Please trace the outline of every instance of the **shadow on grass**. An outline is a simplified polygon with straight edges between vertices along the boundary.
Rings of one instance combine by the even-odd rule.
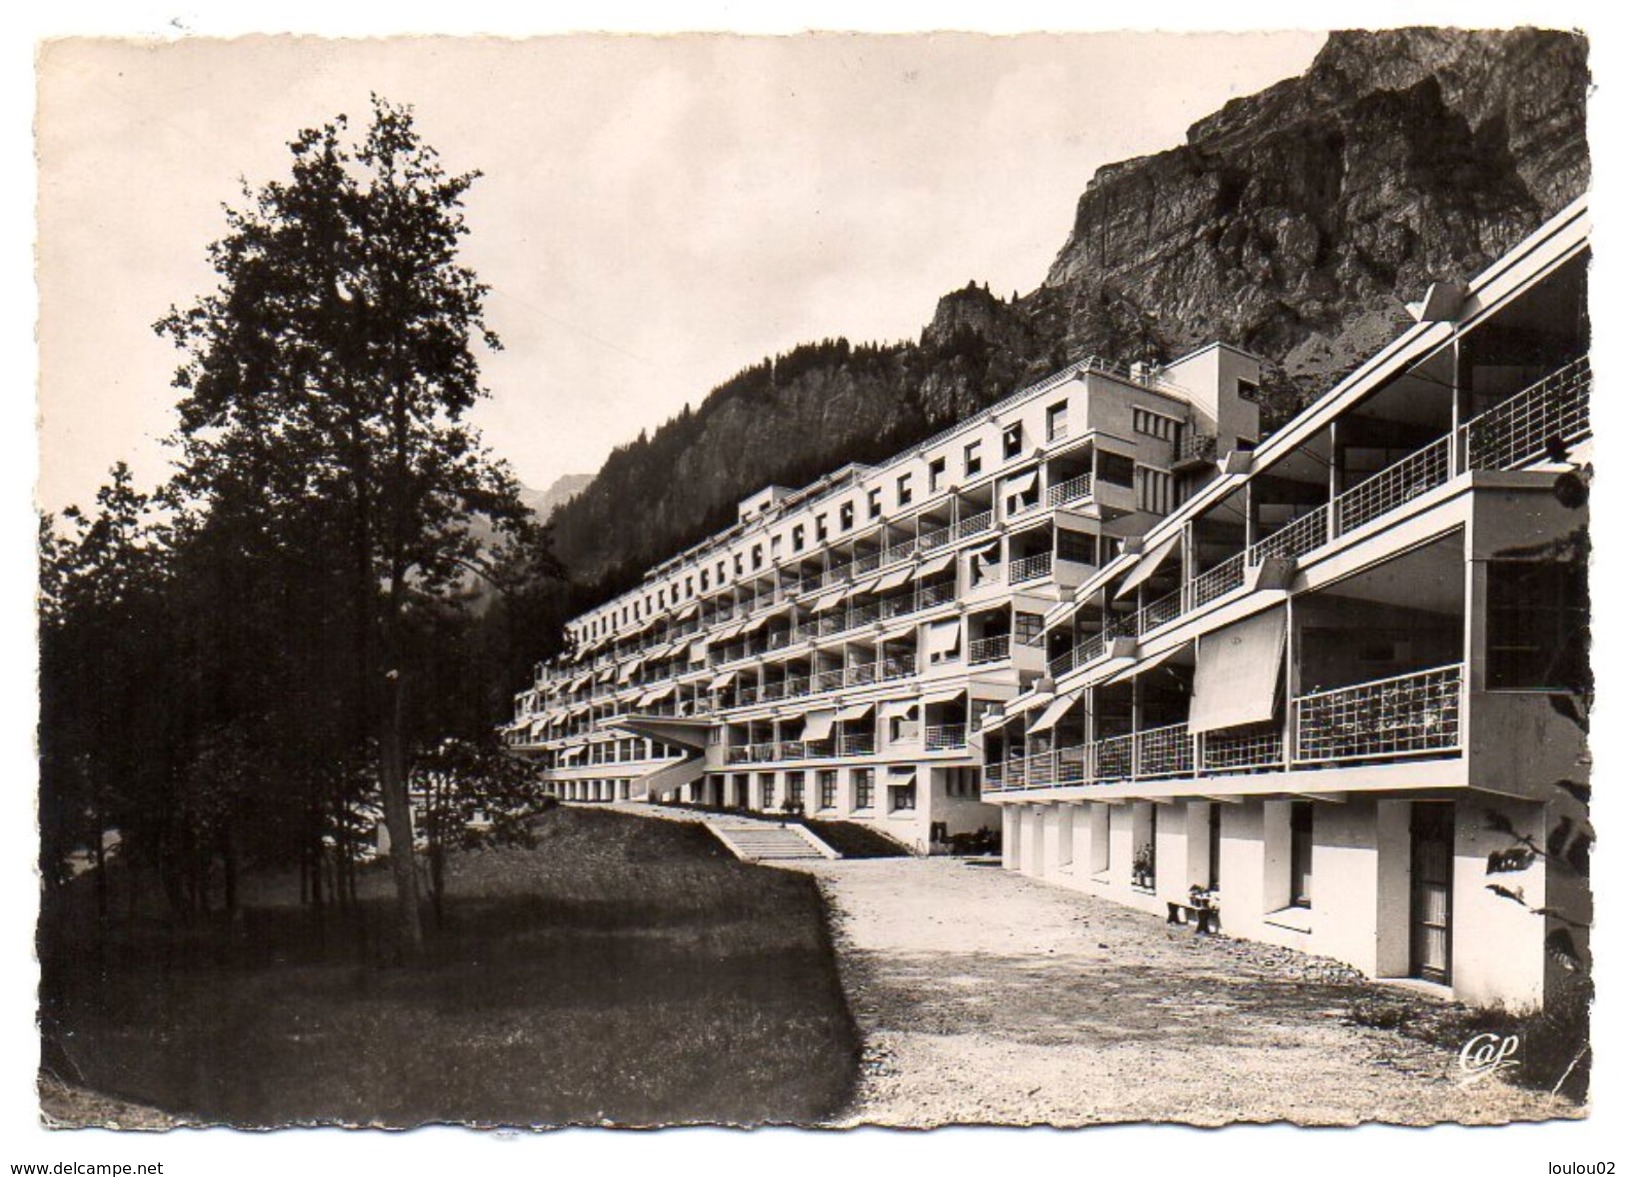
[[[182,925],[151,916],[97,928],[67,895],[42,921],[42,1063],[68,1082],[203,1120],[253,1126],[330,1122],[407,1126],[432,1121],[532,1125],[611,1121],[621,1124],[819,1122],[835,1117],[850,1099],[857,1068],[856,1034],[842,994],[818,891],[808,876],[745,865],[718,853],[705,831],[613,813],[560,810],[543,817],[536,849],[471,852],[454,863],[446,918],[421,959],[406,967],[387,967],[387,878],[368,877],[358,909],[324,921],[288,902],[258,902],[229,926]]]

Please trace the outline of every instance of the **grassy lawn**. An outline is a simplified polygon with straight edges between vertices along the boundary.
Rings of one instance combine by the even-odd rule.
[[[100,936],[94,920],[66,909],[42,926],[43,1066],[70,1083],[192,1118],[251,1126],[320,1121],[404,1126],[433,1121],[515,1124],[819,1121],[834,1117],[850,1099],[857,1068],[856,1034],[842,994],[818,892],[808,876],[738,863],[700,828],[609,812],[559,808],[539,818],[539,846],[465,853],[450,868],[446,925],[434,933],[426,959],[406,969],[381,965],[388,881],[381,868],[369,873],[360,912],[321,926],[288,899],[285,880],[251,890],[242,917],[231,928],[180,928],[156,917],[118,920]]]

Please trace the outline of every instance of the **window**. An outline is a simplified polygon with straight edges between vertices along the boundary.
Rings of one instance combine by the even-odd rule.
[[[1257,401],[1261,399],[1260,387],[1257,382],[1238,378],[1237,385],[1238,394],[1243,400]]]
[[[733,558],[734,566],[734,573],[736,577],[744,574],[744,554],[742,553],[735,553]]]
[[[770,536],[770,554],[775,563],[780,556],[782,545],[782,535]]]
[[[799,552],[803,550],[805,546],[805,525],[797,525],[792,528],[792,547],[794,551]]]
[[[872,488],[868,493],[868,512],[870,520],[879,519],[882,513],[881,498],[881,488]]]
[[[1493,690],[1583,690],[1589,677],[1586,647],[1589,615],[1586,569],[1583,561],[1555,562],[1492,560],[1487,563],[1487,686]]]
[[[666,593],[664,589],[661,589],[657,594],[658,607],[663,610],[666,608]]]
[[[817,777],[818,793],[818,805],[820,809],[827,810],[835,808],[837,791],[837,773],[833,770],[820,770]]]
[[[1290,847],[1290,906],[1308,908],[1311,904],[1311,876],[1313,833],[1313,807],[1311,801],[1292,802],[1290,825],[1291,832]]]
[[[982,471],[981,441],[977,440],[966,444],[964,448],[964,470],[967,477],[978,475]]]
[[[1015,612],[1014,627],[1015,638],[1018,643],[1029,646],[1041,646],[1043,642],[1043,615],[1024,612]]]
[[[943,489],[946,469],[946,459],[941,456],[930,461],[928,469],[928,484],[929,492],[934,493]]]
[[[1136,406],[1133,410],[1133,429],[1140,434],[1177,444],[1182,430],[1182,422],[1176,418]]]
[[[912,780],[908,784],[890,786],[888,790],[889,794],[889,807],[892,812],[916,810],[917,804],[916,787]]]
[[[1122,486],[1133,486],[1135,465],[1131,458],[1105,451],[1097,452],[1095,472],[1095,481]]]
[[[1135,480],[1136,503],[1139,510],[1155,514],[1166,515],[1173,507],[1173,479],[1168,472],[1149,467],[1136,465],[1134,474]]]
[[[898,477],[896,481],[896,488],[897,502],[899,506],[906,506],[912,502],[912,474],[905,474]]]
[[[702,593],[708,591],[710,586],[710,577],[709,570],[702,570],[700,574],[700,590]]]
[[[827,540],[829,534],[827,514],[821,514],[815,517],[815,537],[817,541],[821,543]]]
[[[787,781],[787,806],[792,809],[799,809],[803,807],[805,790],[805,773],[801,771],[793,771],[788,774]]]
[[[691,599],[694,594],[694,577],[691,575],[685,578],[685,595]]]
[[[1003,434],[1003,455],[1006,460],[1017,457],[1023,450],[1023,432],[1021,424],[1017,422],[1005,427]]]
[[[1058,559],[1071,562],[1089,564],[1095,564],[1095,535],[1063,528],[1056,532],[1056,554]]]
[[[874,806],[874,769],[862,768],[852,770],[853,806],[855,810],[872,810]]]
[[[1208,889],[1217,892],[1220,888],[1220,864],[1222,837],[1222,803],[1209,803],[1208,849]]]
[[[1067,435],[1067,413],[1068,405],[1066,401],[1062,401],[1049,407],[1046,411],[1046,431],[1047,439],[1052,442],[1064,439]]]
[[[761,543],[752,546],[752,566],[753,570],[760,570],[763,566],[763,551]]]
[[[727,565],[726,560],[719,560],[716,566],[716,582],[719,587],[726,582]]]
[[[853,504],[849,502],[839,506],[839,518],[840,528],[844,531],[852,528],[855,521],[855,509]]]
[[[775,800],[775,786],[773,774],[765,773],[759,776],[759,780],[761,796],[761,804],[763,809],[768,809],[773,807]]]

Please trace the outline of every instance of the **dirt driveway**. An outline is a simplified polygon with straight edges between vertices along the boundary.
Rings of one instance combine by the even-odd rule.
[[[844,983],[865,1039],[864,1085],[850,1123],[925,1126],[952,1122],[1077,1124],[1158,1119],[1208,1125],[1244,1120],[1342,1124],[1371,1120],[1414,1124],[1447,1121],[1480,1123],[1577,1115],[1571,1103],[1504,1085],[1494,1078],[1463,1089],[1457,1082],[1454,1054],[1387,1032],[1344,1023],[1348,1002],[1379,989],[1345,976],[1318,977],[1309,957],[1169,927],[1151,916],[959,859],[849,861],[813,864],[835,909]]]

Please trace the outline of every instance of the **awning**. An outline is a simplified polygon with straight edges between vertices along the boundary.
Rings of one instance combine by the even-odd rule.
[[[873,588],[874,592],[886,592],[900,587],[908,582],[914,575],[914,567],[906,566],[887,573],[882,576]]]
[[[1042,713],[1027,729],[1029,735],[1050,729],[1080,701],[1083,695],[1082,689],[1065,693],[1052,700]]]
[[[1286,616],[1284,607],[1279,605],[1200,637],[1188,728],[1193,733],[1223,729],[1273,719],[1286,639]]]
[[[886,719],[897,717],[906,718],[909,711],[914,710],[919,705],[916,700],[909,698],[896,699],[880,701],[881,718]]]
[[[1055,697],[1053,692],[1043,691],[1028,694],[1006,703],[1004,710],[1004,720],[1011,719],[1042,706],[1046,705]]]
[[[620,684],[626,684],[647,659],[638,657],[621,668],[616,681]]]
[[[941,689],[924,694],[919,702],[927,705],[944,703],[957,699],[965,693],[965,688],[962,686],[957,687]]]
[[[849,593],[844,589],[822,597],[811,609],[811,614],[817,615],[831,611],[843,603]]]
[[[613,664],[601,668],[594,676],[589,676],[594,681],[599,683],[606,682],[613,678],[615,674],[615,670]]]
[[[744,625],[742,621],[728,623],[711,633],[708,640],[714,643],[720,643],[728,640],[738,635]]]
[[[1176,646],[1159,654],[1143,660],[1136,661],[1097,684],[1101,686],[1119,682],[1150,672],[1189,648],[1190,643],[1186,642]]]
[[[708,640],[696,640],[689,649],[689,656],[691,664],[703,663],[708,655]]]
[[[713,692],[722,690],[732,683],[737,676],[737,671],[730,670],[723,673],[711,682],[708,689]]]
[[[849,598],[854,598],[860,595],[876,591],[884,577],[875,577],[861,584],[855,584],[847,594]]]
[[[685,621],[697,615],[699,608],[698,602],[691,602],[676,613],[674,620],[680,622]]]
[[[1114,595],[1114,599],[1122,599],[1155,574],[1161,564],[1180,542],[1182,533],[1176,532],[1142,555],[1138,562]]]
[[[669,658],[680,658],[694,643],[695,639],[691,637],[682,639],[674,643],[666,656]]]
[[[832,709],[809,712],[806,716],[804,729],[800,738],[804,741],[821,741],[829,738],[836,718],[836,712]]]
[[[647,662],[657,662],[662,660],[669,656],[672,651],[672,647],[668,644],[660,644],[651,648],[644,652],[644,657]]]
[[[849,705],[836,712],[835,718],[842,723],[848,723],[863,719],[869,715],[874,709],[874,703],[870,701]]]
[[[594,675],[591,672],[577,677],[570,682],[567,690],[572,693],[591,682]]]
[[[936,575],[952,567],[957,557],[952,551],[934,557],[922,563],[915,572],[917,580],[923,580],[931,576]]]
[[[767,614],[763,613],[742,622],[737,631],[737,636],[743,636],[754,632],[762,627],[769,619]]]
[[[1024,495],[1031,491],[1035,488],[1038,478],[1038,470],[1035,468],[1027,473],[1012,477],[1006,480],[1003,493],[1007,496]]]
[[[675,689],[674,684],[668,684],[645,693],[638,701],[637,706],[642,707],[659,703],[672,695]]]
[[[995,540],[990,543],[978,548],[971,549],[966,553],[974,560],[984,562],[998,562],[1000,546],[1001,541]]]
[[[960,622],[955,620],[933,622],[927,628],[924,635],[924,652],[928,661],[933,663],[957,654],[960,646]]]
[[[905,787],[916,783],[916,770],[911,766],[901,768],[892,765],[885,782],[887,786],[898,787]]]

